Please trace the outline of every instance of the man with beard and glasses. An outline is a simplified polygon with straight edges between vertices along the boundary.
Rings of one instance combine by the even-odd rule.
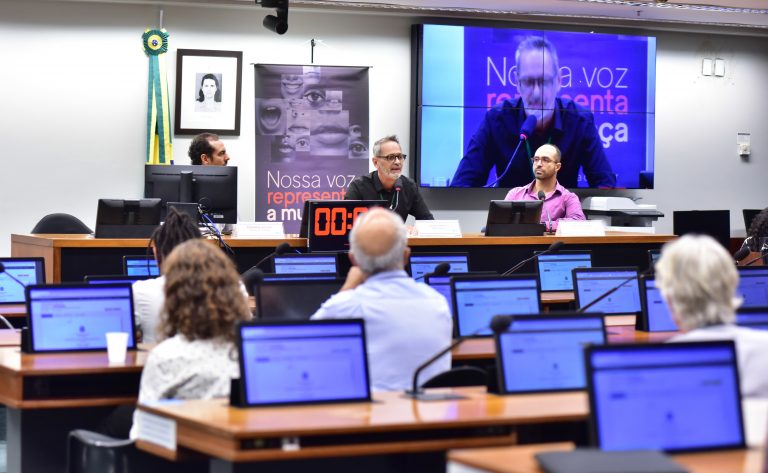
[[[345,200],[384,200],[389,202],[389,207],[405,221],[410,213],[418,220],[433,220],[434,218],[420,194],[414,181],[401,174],[407,157],[402,152],[398,139],[394,134],[380,139],[374,143],[372,161],[376,170],[367,175],[359,176],[352,181],[345,195]]]

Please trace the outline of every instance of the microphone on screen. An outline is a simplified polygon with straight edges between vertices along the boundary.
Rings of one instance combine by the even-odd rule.
[[[450,263],[442,262],[437,265],[431,273],[426,273],[413,279],[416,281],[424,279],[428,276],[443,276],[447,275],[450,271]]]
[[[537,257],[545,254],[552,253],[556,252],[560,250],[564,244],[562,241],[555,241],[545,250],[530,257],[523,260],[502,274],[504,276],[511,274],[520,269],[523,265]]]
[[[544,203],[546,196],[544,192],[540,190],[537,195],[538,199],[542,202],[542,206],[544,209],[546,213],[548,223],[547,224],[547,233],[552,233],[552,222],[550,214],[547,207],[544,204]]]
[[[493,183],[482,186],[487,188],[496,186],[509,170],[514,159],[522,143],[528,140],[533,133],[536,127],[537,119],[535,115],[529,115],[523,123],[520,130],[518,144],[510,157],[506,167],[504,170]]]

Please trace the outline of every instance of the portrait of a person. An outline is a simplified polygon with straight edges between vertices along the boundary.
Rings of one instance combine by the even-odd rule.
[[[559,183],[568,188],[578,187],[578,171],[582,170],[590,187],[611,188],[616,186],[616,177],[606,156],[594,122],[593,114],[571,100],[558,96],[561,86],[561,74],[557,52],[553,44],[546,38],[531,35],[520,43],[515,53],[516,70],[515,76],[519,97],[506,100],[489,109],[478,128],[470,140],[451,183],[455,187],[480,187],[501,177],[498,187],[520,187],[532,182],[532,153],[544,144],[555,144],[562,152],[561,167],[557,176]],[[536,116],[536,129],[512,156],[520,140],[519,135],[523,124],[529,116]]]
[[[203,75],[201,79],[195,106],[195,112],[221,112],[221,88],[219,79],[214,73],[208,73]]]

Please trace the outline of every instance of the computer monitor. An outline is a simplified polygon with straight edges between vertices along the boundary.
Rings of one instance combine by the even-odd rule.
[[[501,394],[516,394],[555,391],[582,390],[586,388],[586,380],[583,353],[583,347],[589,344],[605,344],[606,338],[603,315],[569,313],[556,315],[541,314],[524,316],[515,316],[507,331],[495,335],[497,368],[499,386]]]
[[[425,275],[433,272],[437,265],[444,263],[450,264],[449,273],[466,273],[470,271],[469,253],[464,252],[462,253],[411,253],[409,259],[409,264],[411,276],[415,279],[423,279]]]
[[[591,255],[591,251],[587,250],[574,250],[572,251],[563,251],[537,256],[536,260],[540,287],[542,292],[567,291],[573,291],[572,270],[575,268],[589,268],[592,266]]]
[[[736,311],[736,324],[740,326],[760,330],[768,330],[768,307],[755,307],[751,308],[741,308]]]
[[[237,166],[165,165],[145,165],[145,197],[161,198],[164,212],[168,202],[194,203],[199,205],[211,219],[215,223],[237,223],[237,195],[238,190],[237,179]]]
[[[332,275],[288,275],[276,278],[266,275],[254,284],[254,293],[256,301],[256,318],[264,320],[308,320],[320,307],[327,300],[333,295],[337,293],[345,281]]]
[[[371,400],[364,323],[359,319],[299,322],[253,322],[241,324],[238,329],[238,347],[241,378],[240,386],[242,403],[249,406],[343,402],[366,402]]]
[[[161,201],[157,199],[141,199],[135,200],[113,199],[99,199],[98,204],[94,238],[149,238],[161,221]]]
[[[84,282],[91,284],[104,284],[127,283],[131,284],[137,281],[145,280],[154,278],[154,276],[144,275],[130,275],[132,276],[124,275],[86,275],[84,278]]]
[[[536,275],[514,275],[510,276],[453,276],[451,280],[454,312],[454,325],[457,336],[491,336],[491,331],[489,327],[491,319],[496,315],[517,314],[537,314],[541,312],[540,292]]]
[[[638,330],[652,332],[678,331],[679,329],[672,317],[668,307],[655,283],[655,278],[652,276],[645,276],[640,279],[641,311],[640,317],[638,315],[636,326]]]
[[[680,236],[691,233],[698,234],[705,234],[711,236],[719,242],[724,248],[728,249],[730,240],[730,210],[697,210],[695,211],[673,211],[673,234]]]
[[[486,226],[485,236],[512,236],[535,235],[542,235],[545,230],[545,226],[540,223],[543,202],[538,200],[490,200]]]
[[[34,285],[26,288],[30,352],[84,351],[106,350],[106,332],[128,332],[128,349],[136,349],[134,333],[135,327],[131,284],[94,285],[82,284],[69,284],[65,285]]]
[[[496,275],[497,273],[490,271],[479,271],[475,272],[459,273],[449,275],[432,275],[427,273],[424,278],[425,283],[434,289],[444,297],[448,303],[452,314],[454,313],[453,300],[451,289],[451,277],[456,276],[481,276]]]
[[[123,266],[124,274],[128,276],[159,276],[159,269],[157,262],[153,256],[129,255],[123,256]]]
[[[277,274],[326,274],[337,275],[337,256],[334,252],[325,254],[319,253],[304,254],[292,254],[278,255],[273,258],[273,272]]]
[[[577,308],[583,307],[607,292],[623,283],[621,287],[612,294],[589,308],[587,312],[599,312],[608,315],[624,314],[631,315],[639,315],[641,311],[640,295],[638,279],[638,271],[636,267],[603,267],[599,268],[577,268],[573,270],[574,290]]]
[[[755,307],[763,307],[768,306],[768,267],[764,267],[758,266],[754,267],[750,266],[741,266],[737,268],[739,275],[739,283],[736,294],[743,298],[743,302],[742,307],[746,308]]]
[[[45,283],[45,270],[44,259],[41,257],[1,257],[0,260],[5,267],[5,272],[0,273],[0,305],[17,304],[21,304],[25,302],[25,286]],[[9,277],[9,274],[19,280],[22,284]]]
[[[649,449],[672,452],[736,448],[745,448],[737,359],[733,340],[708,342],[653,344],[637,344],[589,346],[585,351],[592,430],[596,446],[603,450],[626,450]]]

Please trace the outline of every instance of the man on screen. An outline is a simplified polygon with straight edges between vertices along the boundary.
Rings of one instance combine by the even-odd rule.
[[[489,182],[489,174],[495,166],[492,182],[503,175],[497,185],[505,187],[522,186],[531,179],[533,150],[546,143],[556,144],[562,152],[562,158],[559,180],[562,185],[569,188],[577,187],[579,169],[582,168],[590,187],[612,188],[616,186],[616,177],[606,157],[591,113],[568,99],[557,97],[562,83],[557,53],[553,44],[545,38],[532,36],[522,40],[515,53],[517,87],[520,97],[512,100],[507,100],[489,109],[470,142],[451,183],[454,187],[480,187]],[[535,132],[531,133],[514,156],[523,124],[529,116],[536,116]]]
[[[218,135],[211,133],[202,133],[193,138],[189,148],[188,153],[192,165],[203,165],[226,166],[230,158],[227,153],[224,143],[220,140]]]
[[[401,390],[409,387],[416,368],[450,343],[452,336],[452,319],[446,299],[432,288],[411,278],[403,269],[410,252],[407,243],[406,229],[401,219],[391,211],[381,208],[375,208],[359,216],[350,235],[350,259],[353,265],[340,292],[328,299],[312,317],[312,320],[356,318],[364,319],[370,370],[371,386],[373,390]],[[451,367],[450,356],[446,355],[424,371],[420,383]]]
[[[581,205],[577,195],[569,191],[558,183],[557,175],[561,167],[561,153],[557,146],[550,144],[545,144],[537,149],[533,158],[533,172],[535,179],[528,185],[514,188],[506,195],[505,200],[544,200],[541,216],[541,222],[547,226],[548,231],[553,231],[557,229],[559,220],[585,220]]]
[[[345,195],[345,200],[384,200],[389,203],[389,207],[405,221],[410,213],[418,220],[433,220],[434,218],[420,194],[414,181],[402,175],[402,170],[405,165],[406,156],[402,151],[398,139],[394,134],[383,138],[374,143],[372,161],[376,170],[367,175],[359,176],[351,182]]]

